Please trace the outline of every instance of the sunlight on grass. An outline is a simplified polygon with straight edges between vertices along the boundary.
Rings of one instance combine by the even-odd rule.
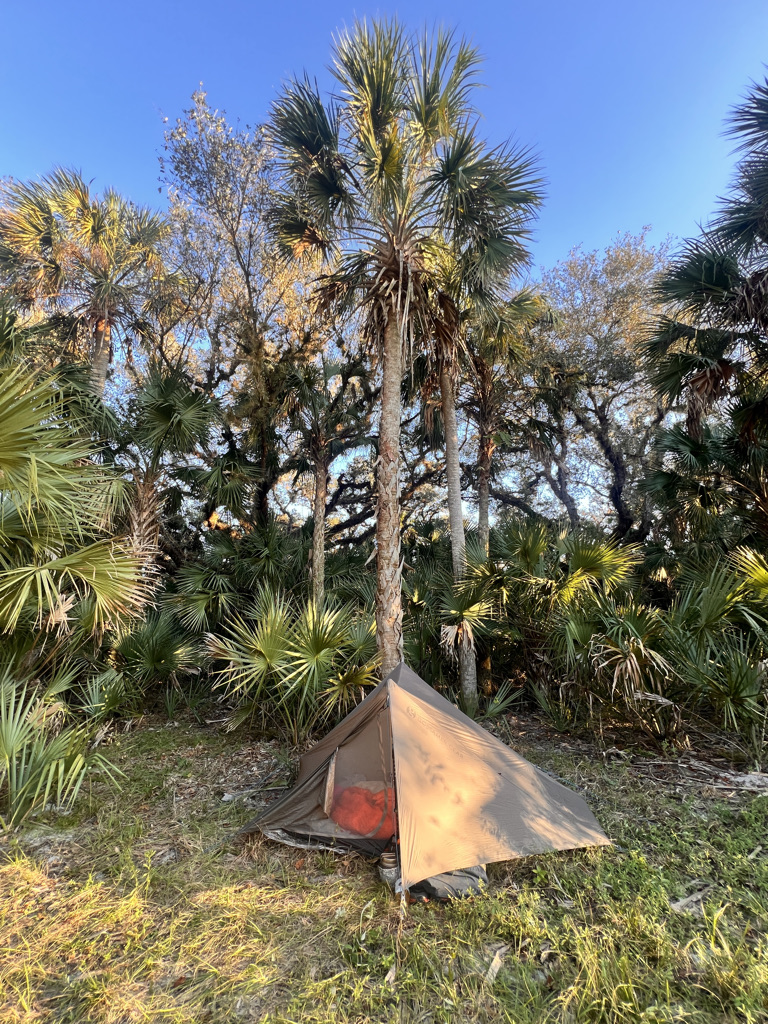
[[[237,854],[202,852],[223,826],[234,827],[233,807],[212,801],[206,786],[217,764],[224,773],[238,754],[236,738],[202,740],[190,771],[197,788],[173,818],[173,786],[147,804],[146,787],[167,736],[143,733],[122,741],[120,766],[131,767],[119,807],[109,806],[107,793],[92,796],[91,817],[73,828],[31,828],[6,845],[0,876],[0,1019],[11,1024],[34,1022],[117,1024],[140,1022],[306,1022],[473,1021],[658,1024],[681,1021],[759,1023],[768,1019],[768,859],[759,851],[768,827],[768,799],[750,798],[741,803],[676,799],[675,794],[637,789],[626,770],[558,753],[549,760],[565,778],[587,775],[600,818],[621,849],[591,850],[491,866],[488,895],[444,906],[412,907],[404,918],[365,860],[292,850],[259,839]],[[699,910],[675,914],[669,904],[699,888],[707,890]],[[159,864],[152,845],[172,837],[179,854],[176,860]],[[50,867],[50,850],[62,852],[65,869]],[[526,752],[544,764],[547,751]]]

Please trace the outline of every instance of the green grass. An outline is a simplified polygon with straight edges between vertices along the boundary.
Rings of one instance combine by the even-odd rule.
[[[243,849],[204,852],[218,837],[255,813],[240,801],[222,803],[222,792],[246,789],[286,756],[276,745],[257,744],[190,726],[163,728],[124,735],[110,751],[125,774],[120,794],[95,785],[71,815],[53,823],[35,819],[0,848],[0,1021],[7,1022],[267,1022],[535,1022],[768,1022],[768,799],[649,784],[624,765],[606,764],[588,745],[564,750],[554,741],[522,737],[515,743],[524,755],[580,785],[618,848],[552,855],[492,866],[488,895],[448,905],[411,906],[404,918],[365,860],[287,849],[262,839]],[[674,912],[669,904],[702,889],[707,893],[691,912]]]

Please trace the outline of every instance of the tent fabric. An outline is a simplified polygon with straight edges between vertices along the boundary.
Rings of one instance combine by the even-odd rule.
[[[370,850],[384,847],[389,792],[394,792],[403,888],[434,875],[473,865],[542,853],[610,843],[584,800],[521,757],[456,708],[402,663],[349,715],[302,758],[296,786],[243,831],[259,830],[280,840],[280,833],[289,834],[298,845],[303,837],[308,844]],[[360,809],[364,791],[377,797],[378,816],[333,813],[343,803]],[[355,830],[362,823],[372,825],[367,835]]]

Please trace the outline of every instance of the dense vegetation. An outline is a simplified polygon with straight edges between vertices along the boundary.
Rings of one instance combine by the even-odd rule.
[[[643,236],[622,235],[603,253],[575,251],[536,281],[526,276],[530,226],[543,197],[542,173],[530,153],[512,146],[489,147],[478,132],[478,55],[468,44],[444,32],[411,38],[396,23],[377,23],[340,35],[331,58],[338,96],[326,104],[309,78],[288,83],[263,127],[233,125],[200,94],[166,134],[162,165],[168,212],[144,210],[113,192],[96,195],[80,174],[59,168],[37,182],[2,181],[0,202],[0,815],[8,827],[42,804],[71,801],[90,768],[107,769],[101,741],[118,717],[219,699],[231,721],[298,742],[343,713],[402,655],[423,677],[486,719],[532,704],[560,728],[627,722],[657,742],[682,741],[691,729],[721,730],[750,765],[766,761],[768,563],[768,85],[754,86],[729,123],[741,151],[732,189],[699,239],[654,250]]]

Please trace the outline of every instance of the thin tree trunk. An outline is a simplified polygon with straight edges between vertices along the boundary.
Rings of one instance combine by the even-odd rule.
[[[478,531],[479,539],[486,557],[489,553],[489,505],[492,458],[495,450],[494,436],[498,427],[499,397],[496,391],[493,367],[481,355],[470,351],[471,362],[475,379],[473,385],[477,402],[475,417],[479,438],[476,471],[478,510]]]
[[[100,397],[104,394],[110,359],[111,331],[108,322],[104,319],[98,319],[93,333],[94,341],[94,349],[92,361],[91,379],[94,389]]]
[[[489,551],[489,473],[481,466],[479,469],[477,486],[478,508],[478,532],[479,540],[483,551],[487,558]]]
[[[634,513],[627,503],[625,495],[628,473],[624,453],[613,442],[610,431],[610,420],[603,406],[592,396],[594,412],[598,421],[596,425],[585,415],[575,414],[576,421],[583,429],[595,438],[610,468],[612,479],[608,494],[609,500],[615,510],[617,519],[614,533],[619,539],[623,539],[633,527],[635,520]]]
[[[254,522],[260,526],[265,526],[270,518],[269,500],[276,477],[274,470],[270,463],[270,444],[265,426],[262,422],[258,427],[259,466],[260,470],[256,485],[253,506],[253,514]]]
[[[491,435],[481,432],[477,471],[478,525],[478,535],[485,557],[489,558],[489,509],[491,462],[494,444]],[[490,695],[492,680],[492,658],[489,650],[479,664],[478,679],[479,686],[486,696]]]
[[[453,572],[455,578],[460,578],[466,567],[466,554],[461,487],[458,435],[453,385],[448,367],[442,367],[440,374],[441,401],[444,424],[446,468],[450,532]]]
[[[444,365],[440,373],[441,398],[444,426],[449,519],[454,580],[458,580],[466,570],[466,551],[462,503],[458,435],[453,385],[448,367]],[[459,647],[459,663],[462,693],[465,706],[470,711],[478,705],[477,676],[475,655],[469,635],[462,631]]]
[[[569,474],[563,456],[552,455],[551,460],[555,462],[557,469],[556,475],[552,473],[551,466],[543,461],[543,475],[553,493],[565,508],[572,528],[578,527],[580,519],[577,505],[570,492],[568,485]]]
[[[322,604],[324,595],[325,536],[325,519],[327,496],[327,485],[328,467],[322,460],[316,465],[315,484],[314,513],[313,547],[312,554],[312,582],[313,600],[318,607]]]
[[[479,540],[487,558],[489,554],[489,510],[491,465],[493,453],[495,446],[492,434],[486,429],[481,427],[481,431],[478,454],[477,471],[478,527]]]
[[[488,439],[481,437],[477,474],[478,522],[478,533],[481,546],[486,558],[489,556],[489,517],[490,465],[491,455],[489,445],[493,443]],[[485,694],[489,696],[492,679],[492,665],[490,652],[480,661],[479,672],[479,684]]]
[[[376,529],[377,557],[376,618],[377,644],[381,659],[382,674],[385,678],[403,659],[399,499],[399,447],[401,423],[401,388],[403,365],[401,332],[395,312],[390,310],[390,316],[384,332],[381,407],[378,453]]]

